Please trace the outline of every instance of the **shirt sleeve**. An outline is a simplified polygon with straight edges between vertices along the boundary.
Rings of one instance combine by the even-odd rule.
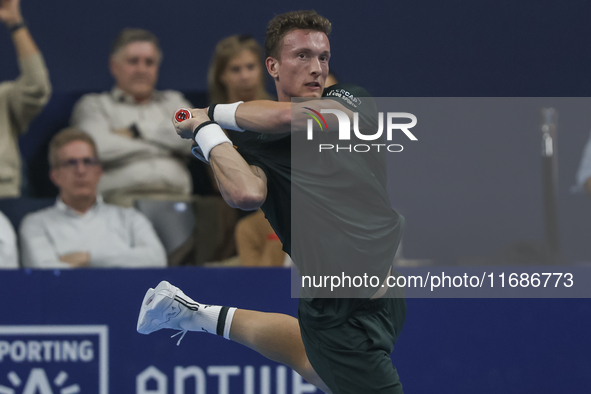
[[[360,126],[362,130],[366,127],[369,129],[374,130],[378,127],[377,121],[378,117],[378,113],[375,101],[368,92],[364,88],[350,84],[341,83],[328,87],[323,93],[323,98],[328,98],[336,101],[350,110],[359,114]]]
[[[109,121],[107,111],[100,102],[100,96],[95,94],[90,94],[82,97],[76,104],[73,110],[71,121],[71,125],[89,134],[96,143],[99,157],[102,162],[110,163],[140,157],[148,158],[162,153],[162,149],[146,141],[139,139],[130,139],[113,133],[112,126]]]
[[[253,225],[253,215],[259,215],[258,212],[244,218],[237,223],[235,231],[235,237],[238,255],[240,259],[240,264],[244,266],[256,266],[261,264],[263,249],[265,240]]]
[[[147,218],[139,212],[134,209],[126,209],[126,226],[128,227],[130,243],[128,250],[119,250],[112,251],[107,248],[102,248],[91,253],[91,263],[92,267],[135,268],[158,267],[167,267],[167,261],[166,253],[163,246],[151,224]]]
[[[67,269],[72,268],[72,266],[59,260],[59,255],[48,233],[45,228],[45,224],[43,220],[35,215],[28,215],[23,220],[20,227],[20,237],[23,267],[33,268],[56,269]]]
[[[19,133],[24,133],[28,128],[29,124],[34,118],[43,108],[49,100],[51,93],[51,86],[47,69],[41,53],[39,53],[19,60],[20,76],[13,84],[9,92],[9,100],[12,116],[15,122],[16,127]]]

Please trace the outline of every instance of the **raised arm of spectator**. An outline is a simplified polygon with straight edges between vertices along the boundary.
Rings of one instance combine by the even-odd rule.
[[[51,88],[47,68],[39,50],[23,20],[20,9],[20,0],[0,0],[0,20],[10,32],[17,54],[20,72],[19,78],[15,81],[10,83],[9,100],[12,116],[20,133],[24,133],[27,129],[30,122],[41,110],[50,98]]]

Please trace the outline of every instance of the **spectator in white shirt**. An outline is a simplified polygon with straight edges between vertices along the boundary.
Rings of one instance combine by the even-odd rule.
[[[136,199],[162,199],[189,200],[192,190],[191,177],[185,161],[190,157],[191,141],[178,138],[171,121],[174,111],[180,107],[192,107],[180,92],[170,90],[162,91],[155,90],[162,55],[157,38],[149,31],[138,29],[124,29],[117,38],[112,47],[109,66],[115,81],[115,87],[109,92],[86,94],[78,101],[73,110],[71,122],[72,126],[90,134],[96,142],[99,158],[105,166],[105,174],[99,185],[99,190],[107,202],[130,207]]]
[[[50,143],[49,156],[51,167],[50,179],[57,185],[60,192],[55,205],[26,216],[21,224],[20,235],[23,267],[40,268],[109,267],[166,267],[166,257],[164,249],[151,224],[143,215],[134,209],[105,204],[97,193],[97,187],[102,174],[102,168],[97,156],[96,147],[91,137],[80,131],[73,129],[66,129],[57,134]]]
[[[5,215],[0,210],[0,269],[18,268],[18,252],[15,232],[13,226]]]

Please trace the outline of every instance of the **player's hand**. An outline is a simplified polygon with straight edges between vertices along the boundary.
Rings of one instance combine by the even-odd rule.
[[[5,24],[9,27],[17,24],[22,22],[22,17],[20,9],[20,0],[0,0],[0,21]]]
[[[59,260],[70,265],[74,268],[86,267],[89,266],[90,260],[90,254],[87,252],[75,252],[64,255],[60,256]]]
[[[176,131],[179,136],[184,139],[193,139],[193,131],[201,124],[210,120],[207,114],[207,108],[203,109],[191,109],[191,118],[178,122],[173,113],[173,117],[172,121]]]

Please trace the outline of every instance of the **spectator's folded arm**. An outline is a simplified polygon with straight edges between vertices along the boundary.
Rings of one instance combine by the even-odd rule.
[[[56,248],[53,243],[50,236],[47,232],[43,221],[38,220],[33,216],[26,216],[20,227],[19,235],[20,235],[21,252],[23,267],[30,268],[61,269],[73,268],[69,264],[62,262]]]

